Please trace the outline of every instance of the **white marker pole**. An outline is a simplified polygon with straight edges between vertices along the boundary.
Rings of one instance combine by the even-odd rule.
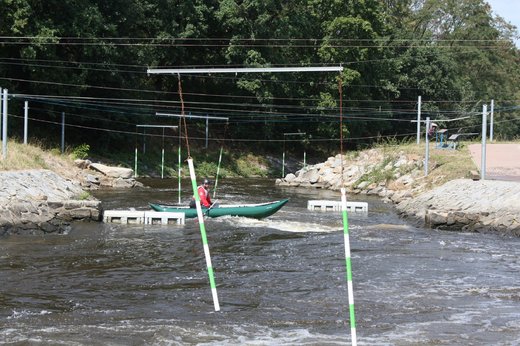
[[[215,283],[213,270],[207,238],[200,200],[197,189],[196,177],[193,161],[190,157],[187,161],[188,161],[189,168],[191,181],[196,204],[197,213],[200,229],[203,245],[207,268],[210,284],[214,305],[215,311],[219,311],[220,309],[218,298],[217,291]]]

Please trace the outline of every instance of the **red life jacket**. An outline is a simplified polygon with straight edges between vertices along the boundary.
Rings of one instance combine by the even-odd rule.
[[[203,185],[201,185],[197,187],[199,198],[202,206],[209,208],[211,205],[212,204],[209,192],[209,190],[206,190]]]

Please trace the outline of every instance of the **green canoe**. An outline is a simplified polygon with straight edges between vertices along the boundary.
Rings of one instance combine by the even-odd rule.
[[[205,216],[213,217],[226,216],[224,215],[245,217],[261,219],[262,218],[267,217],[275,213],[283,207],[290,199],[282,199],[282,200],[264,203],[254,204],[228,205],[221,205],[210,208],[209,209],[203,208],[202,211]],[[185,213],[185,218],[193,218],[197,217],[197,213],[196,208],[190,208],[186,206],[163,205],[161,204],[150,203],[149,205],[153,210],[163,212],[180,212]]]

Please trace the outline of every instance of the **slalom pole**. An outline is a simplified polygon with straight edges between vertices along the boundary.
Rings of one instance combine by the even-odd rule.
[[[164,179],[164,126],[162,129],[163,133],[162,134],[162,147],[161,164],[161,179]]]
[[[135,149],[134,168],[134,178],[137,178],[138,175],[137,170],[137,160],[138,150],[136,145]]]
[[[282,172],[281,177],[284,178],[285,176],[285,169],[284,171],[285,167],[285,151],[283,152],[282,161]]]
[[[164,148],[162,148],[162,152],[161,167],[161,179],[164,179]]]
[[[220,169],[222,157],[223,149],[223,147],[221,147],[220,152],[219,159],[216,176],[215,182],[213,195],[213,199],[215,199],[218,182],[218,180]]]
[[[343,181],[344,177],[343,168],[344,168],[343,159],[343,88],[341,76],[338,80],[339,101],[340,117],[340,147],[341,169],[341,202],[344,233],[345,262],[346,266],[346,274],[348,293],[349,310],[351,330],[351,342],[352,346],[357,346],[356,324],[355,319],[354,299],[352,277],[350,244],[349,235],[349,229],[347,209],[347,204],[346,189]]]
[[[206,233],[204,221],[200,200],[197,189],[196,177],[192,158],[188,158],[188,162],[193,192],[195,199],[198,219],[203,245],[207,268],[210,284],[214,305],[215,311],[219,311],[220,309],[218,298],[217,291],[215,283],[213,270],[207,238]]]
[[[350,320],[352,340],[352,345],[357,346],[356,330],[355,313],[354,304],[353,287],[352,278],[351,261],[351,257],[349,235],[349,230],[347,210],[347,206],[346,189],[341,187],[341,193],[342,211],[344,231],[345,256],[346,266],[348,293],[349,308],[350,316]]]

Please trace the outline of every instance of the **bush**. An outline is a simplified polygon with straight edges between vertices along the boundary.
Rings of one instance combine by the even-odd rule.
[[[75,159],[86,159],[89,155],[90,145],[83,143],[73,148],[72,151],[71,156]]]

